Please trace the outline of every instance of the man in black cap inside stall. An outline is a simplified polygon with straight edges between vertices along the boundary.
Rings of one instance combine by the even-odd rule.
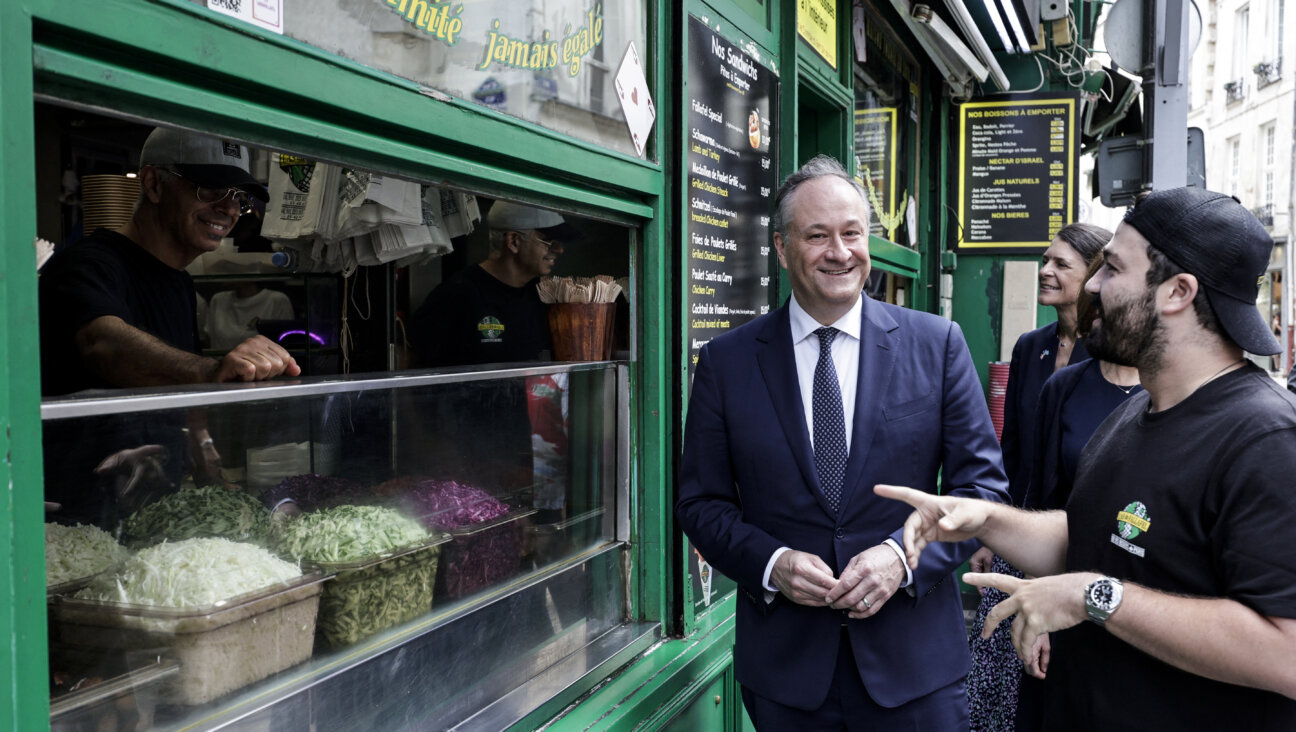
[[[1098,310],[1087,345],[1092,356],[1138,367],[1145,391],[1118,408],[1095,433],[1082,454],[1072,495],[1064,511],[1028,512],[1002,505],[879,486],[876,492],[914,505],[904,536],[911,563],[928,542],[976,538],[1037,580],[986,574],[966,574],[969,584],[996,587],[1012,595],[987,616],[985,633],[1016,613],[1012,636],[1020,657],[1030,659],[1036,639],[1054,630],[1051,661],[1044,669],[1027,659],[1028,672],[1046,679],[1048,710],[1044,727],[1051,730],[1196,729],[1296,730],[1296,555],[1289,540],[1296,522],[1296,398],[1243,354],[1272,355],[1281,349],[1255,303],[1273,243],[1263,227],[1235,198],[1191,187],[1154,192],[1129,212],[1105,250],[1105,264],[1086,286]]]
[[[282,347],[261,335],[246,339],[221,359],[201,356],[197,332],[195,288],[185,268],[201,254],[215,250],[251,206],[251,196],[267,200],[267,191],[250,175],[248,150],[239,144],[187,131],[157,127],[147,138],[140,155],[140,194],[130,221],[116,230],[100,229],[57,252],[42,269],[39,280],[42,392],[47,397],[87,390],[257,380],[301,374],[298,364]],[[137,485],[150,466],[165,463],[165,478],[172,483],[178,478],[183,446],[176,443],[185,420],[135,418],[109,429],[101,423],[88,438],[106,457],[96,474],[127,473]],[[49,454],[61,446],[77,444],[76,424],[47,424],[46,499],[67,504],[59,516],[112,524],[112,508],[83,500],[90,477],[77,460],[60,460]],[[211,464],[218,459],[199,412],[193,411],[188,418],[195,462]],[[111,436],[112,451],[98,438]]]

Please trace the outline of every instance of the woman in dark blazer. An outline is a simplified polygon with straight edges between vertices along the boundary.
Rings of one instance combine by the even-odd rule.
[[[1077,331],[1078,307],[1089,267],[1112,237],[1108,230],[1093,225],[1076,223],[1062,228],[1043,255],[1039,275],[1038,305],[1055,307],[1058,320],[1022,335],[1014,346],[1007,389],[1001,444],[1013,505],[1022,506],[1030,483],[1036,436],[1035,416],[1040,390],[1047,379],[1060,367],[1089,358]],[[1022,665],[1017,658],[1007,629],[1012,624],[1004,622],[989,640],[981,640],[980,632],[986,613],[1004,598],[1001,593],[987,589],[983,593],[970,637],[973,666],[967,682],[972,730],[991,732],[1014,730]],[[971,558],[972,571],[993,571],[1022,575],[983,547]]]

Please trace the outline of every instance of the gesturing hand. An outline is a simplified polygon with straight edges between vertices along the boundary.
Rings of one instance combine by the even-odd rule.
[[[1091,573],[1074,573],[1030,579],[1022,579],[1003,574],[967,573],[963,578],[968,584],[980,587],[992,587],[1010,595],[1007,599],[995,606],[986,616],[982,632],[982,638],[989,638],[999,624],[1007,618],[1016,615],[1011,631],[1011,638],[1018,655],[1033,676],[1043,679],[1048,660],[1047,643],[1047,633],[1072,627],[1084,621],[1087,616],[1084,606],[1084,591],[1088,584],[1101,575]]]
[[[788,550],[779,556],[770,574],[770,581],[785,597],[799,604],[816,607],[827,606],[825,598],[837,583],[832,571],[817,555],[795,550]]]
[[[98,475],[113,476],[116,494],[120,505],[126,510],[132,510],[151,501],[155,495],[172,487],[163,466],[167,458],[167,451],[162,445],[150,444],[118,451],[104,458],[93,471]]]
[[[928,543],[935,541],[957,542],[975,537],[987,520],[990,503],[981,500],[935,495],[905,487],[879,484],[873,488],[876,495],[905,502],[916,509],[906,520],[903,531],[904,546],[910,569],[916,569],[922,552]]]

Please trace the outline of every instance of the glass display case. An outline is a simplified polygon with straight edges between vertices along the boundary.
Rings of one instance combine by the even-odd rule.
[[[370,378],[313,378],[292,382],[92,392],[43,401],[47,523],[82,528],[47,532],[48,553],[63,563],[58,582],[49,582],[53,729],[142,729],[256,723],[295,729],[386,729],[409,725],[446,727],[485,713],[507,725],[510,694],[577,658],[580,671],[618,652],[641,629],[627,623],[625,545],[628,532],[628,464],[627,367],[609,361],[444,371],[410,371]]]

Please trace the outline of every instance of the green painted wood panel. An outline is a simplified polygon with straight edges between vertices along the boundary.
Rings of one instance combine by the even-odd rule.
[[[729,691],[737,686],[731,682],[727,673],[716,678],[693,697],[675,717],[659,728],[664,732],[698,732],[704,730],[710,732],[719,732],[733,729],[731,722],[733,717],[732,702]]]
[[[24,7],[10,2],[0,13],[0,169],[5,172],[0,178],[0,316],[5,324],[0,333],[0,472],[3,497],[0,501],[0,523],[5,530],[6,556],[0,563],[0,624],[9,631],[9,641],[0,652],[0,684],[5,698],[0,718],[0,729],[38,730],[48,726],[48,670],[45,650],[46,616],[44,585],[43,497],[40,463],[39,387],[35,260],[32,244],[35,229],[33,125],[31,69],[31,20]]]

